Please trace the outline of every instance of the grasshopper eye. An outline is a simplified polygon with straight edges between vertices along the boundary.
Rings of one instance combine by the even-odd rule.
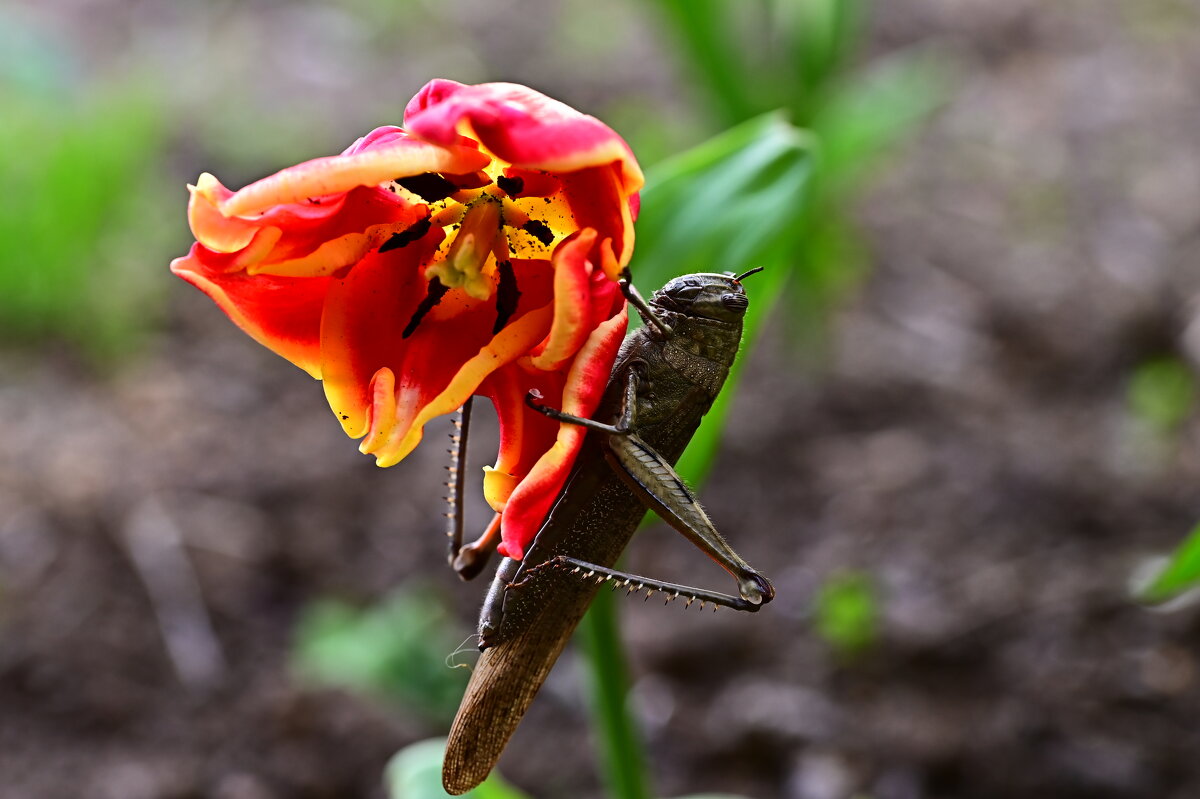
[[[721,302],[724,307],[732,311],[743,311],[747,309],[749,304],[748,298],[743,294],[738,294],[726,293],[721,296]]]

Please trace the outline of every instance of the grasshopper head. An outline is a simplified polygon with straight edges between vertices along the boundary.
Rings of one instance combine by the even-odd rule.
[[[674,278],[652,296],[651,302],[665,309],[690,316],[730,322],[740,321],[746,312],[749,303],[743,287],[739,279],[730,275],[711,273],[700,273]]]

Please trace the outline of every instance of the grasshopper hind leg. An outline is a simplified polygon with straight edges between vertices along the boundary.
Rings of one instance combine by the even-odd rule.
[[[527,571],[523,580],[511,587],[521,587],[525,580],[533,580],[537,571],[549,568],[564,570],[583,581],[594,580],[598,583],[608,582],[614,589],[625,588],[628,594],[646,592],[647,599],[657,591],[666,596],[666,603],[682,598],[687,606],[699,601],[701,608],[708,604],[725,607],[742,611],[754,612],[760,609],[764,603],[760,595],[747,598],[654,579],[617,570],[564,555],[559,555]],[[760,590],[765,594],[766,588]]]

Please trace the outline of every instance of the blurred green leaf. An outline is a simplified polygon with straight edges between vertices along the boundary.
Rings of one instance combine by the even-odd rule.
[[[1197,525],[1185,540],[1170,557],[1162,568],[1142,587],[1135,592],[1141,601],[1152,603],[1164,602],[1200,585],[1200,525]]]
[[[431,739],[415,743],[397,752],[388,763],[384,777],[389,799],[444,799],[449,796],[442,787],[441,779],[442,765],[446,743],[445,739]],[[530,799],[527,795],[513,788],[494,771],[480,786],[462,795],[463,799]]]
[[[313,682],[347,688],[366,694],[396,700],[438,722],[452,718],[469,676],[468,670],[448,667],[446,660],[462,639],[446,607],[431,594],[408,591],[397,593],[378,605],[362,609],[338,600],[326,599],[315,602],[305,610],[297,626],[292,659],[300,676]]]
[[[601,591],[595,597],[576,632],[576,639],[581,642],[588,666],[587,683],[590,710],[602,750],[601,766],[608,793],[614,799],[649,799],[653,796],[647,765],[647,753],[640,734],[628,710],[629,675],[618,629],[617,601],[612,592]]]
[[[813,141],[810,135],[787,122],[782,114],[772,113],[750,120],[650,169],[637,226],[638,241],[632,271],[639,285],[658,287],[677,275],[695,272],[741,272],[754,266],[767,266],[766,272],[748,279],[747,289],[752,301],[745,323],[745,341],[751,346],[795,265],[789,263],[813,170]],[[680,474],[697,482],[708,469],[718,444],[718,432],[736,383],[736,373],[701,427],[680,464]]]
[[[1179,426],[1191,412],[1196,398],[1196,381],[1193,372],[1185,362],[1176,357],[1164,357],[1145,362],[1135,369],[1129,384],[1127,399],[1130,410],[1138,418],[1160,432],[1170,432]]]
[[[841,79],[825,104],[816,112],[811,121],[812,129],[822,143],[820,168],[823,181],[832,187],[841,188],[870,174],[878,165],[879,158],[944,101],[947,94],[948,79],[940,59],[931,52],[899,53],[876,62],[860,73]]]
[[[819,635],[837,651],[844,655],[856,655],[871,647],[877,638],[879,611],[874,584],[869,575],[859,572],[847,572],[831,576],[821,587],[816,598],[815,615],[815,627]]]
[[[635,273],[639,280],[660,284],[671,277],[697,271],[738,271],[782,237],[791,238],[792,224],[803,205],[805,190],[812,171],[813,136],[787,122],[782,114],[772,113],[752,119],[649,169],[638,222]]]
[[[796,112],[798,120],[808,120],[812,109],[818,105],[831,79],[845,67],[860,42],[865,3],[860,0],[776,0],[777,28],[785,34],[788,45],[787,60],[795,66],[798,82],[791,105]]]
[[[0,239],[12,245],[0,249],[0,332],[11,341],[35,342],[49,338],[71,341],[99,359],[126,353],[162,310],[167,241],[173,225],[163,222],[165,185],[159,174],[167,130],[163,110],[155,97],[127,84],[107,89],[89,87],[86,100],[72,102],[69,96],[30,94],[0,86],[5,122],[0,128],[0,151],[21,156],[0,159]]]
[[[678,41],[679,48],[688,59],[695,81],[705,88],[717,114],[728,125],[747,119],[757,111],[757,105],[750,98],[754,85],[748,80],[743,48],[737,38],[730,35],[734,14],[744,14],[752,4],[744,1],[732,5],[726,0],[657,0],[657,4],[670,24]]]
[[[752,349],[763,321],[787,291],[790,325],[806,333],[815,332],[831,303],[865,271],[867,256],[845,211],[852,194],[878,165],[882,155],[944,99],[946,88],[945,72],[934,54],[908,51],[852,73],[846,73],[861,39],[869,3],[864,0],[780,0],[753,3],[718,0],[659,0],[658,5],[681,42],[695,78],[706,88],[721,120],[728,124],[773,107],[787,108],[796,122],[811,124],[815,135],[807,134],[777,111],[752,119],[650,169],[643,198],[634,275],[642,286],[655,286],[676,275],[698,271],[739,271],[759,264],[768,268],[750,287],[751,307],[746,326],[746,349]],[[695,482],[707,471],[717,447],[717,435],[739,376],[738,367],[679,464],[680,473]],[[752,27],[765,10],[769,31]]]

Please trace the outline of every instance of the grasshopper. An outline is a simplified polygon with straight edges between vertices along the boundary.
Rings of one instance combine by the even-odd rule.
[[[722,388],[739,347],[748,300],[740,281],[756,269],[742,275],[696,274],[673,279],[646,302],[625,276],[620,287],[646,324],[625,337],[595,417],[609,422],[573,417],[538,403],[539,395],[526,398],[530,407],[560,421],[590,429],[566,483],[522,561],[503,558],[485,599],[478,628],[480,656],[450,732],[443,767],[443,785],[450,794],[463,794],[486,778],[602,583],[647,593],[664,592],[668,602],[683,596],[689,607],[694,601],[754,612],[774,597],[774,588],[727,544],[673,467]],[[612,568],[648,509],[652,509],[736,578],[737,597],[632,575]],[[474,544],[462,546],[461,492],[469,406],[464,409],[452,465],[451,562],[464,579],[478,573],[497,536],[497,522]]]

